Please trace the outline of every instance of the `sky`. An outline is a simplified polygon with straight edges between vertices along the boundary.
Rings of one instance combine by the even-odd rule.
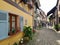
[[[46,15],[47,13],[48,12],[56,5],[57,1],[58,0],[40,0],[40,6],[41,4],[40,8],[45,12]]]

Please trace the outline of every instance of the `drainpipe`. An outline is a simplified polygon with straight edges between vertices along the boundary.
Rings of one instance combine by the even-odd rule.
[[[57,8],[55,12],[56,22],[57,26],[59,22],[58,17],[58,4],[59,0],[57,0],[56,8]]]

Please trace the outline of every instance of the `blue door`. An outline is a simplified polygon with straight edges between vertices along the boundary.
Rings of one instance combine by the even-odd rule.
[[[20,17],[20,30],[23,31],[23,25],[24,27],[23,18],[21,15]]]
[[[0,40],[4,39],[8,37],[8,13],[0,10]]]

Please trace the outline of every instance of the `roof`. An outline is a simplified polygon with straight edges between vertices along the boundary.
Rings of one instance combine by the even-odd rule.
[[[57,8],[56,6],[52,8],[47,14],[48,17],[51,13],[54,13]]]
[[[35,2],[35,4],[36,8],[40,10],[40,9],[37,2]]]
[[[50,19],[54,19],[55,17],[55,15],[52,15],[48,18]]]
[[[59,0],[57,0],[56,6],[54,6],[47,14],[48,17],[51,13],[54,13],[57,8]]]

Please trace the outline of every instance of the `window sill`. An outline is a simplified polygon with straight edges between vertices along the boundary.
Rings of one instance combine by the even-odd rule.
[[[11,32],[7,35],[11,36],[16,35],[18,33],[20,33],[20,31],[16,31],[18,32],[12,33]]]
[[[1,39],[0,42],[2,42],[8,39],[8,40],[18,35],[24,35],[24,33],[22,32],[18,32],[13,35],[6,37],[4,37],[0,38]]]

